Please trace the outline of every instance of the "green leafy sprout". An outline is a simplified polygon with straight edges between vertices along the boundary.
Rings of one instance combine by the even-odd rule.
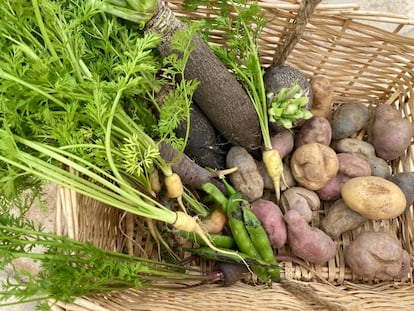
[[[267,94],[269,109],[268,108],[269,117],[269,121],[277,123],[288,129],[292,128],[293,124],[296,120],[303,119],[308,119],[312,117],[312,113],[307,109],[307,105],[309,101],[309,96],[301,96],[302,90],[300,86],[296,83],[290,88],[283,88],[278,92],[276,96],[272,93]]]

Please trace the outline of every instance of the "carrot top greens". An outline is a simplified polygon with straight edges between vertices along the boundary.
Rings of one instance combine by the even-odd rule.
[[[154,34],[144,34],[108,15],[101,13],[106,3],[99,1],[63,1],[57,2],[48,0],[20,1],[6,0],[0,9],[1,18],[0,25],[0,124],[2,128],[22,138],[58,147],[91,163],[104,170],[112,170],[118,179],[124,174],[137,178],[144,186],[149,184],[148,175],[154,165],[168,170],[168,166],[160,157],[154,139],[168,141],[180,149],[184,148],[185,140],[177,138],[173,131],[180,121],[189,117],[189,109],[192,95],[198,82],[182,79],[187,55],[191,49],[190,40],[191,32],[179,35],[174,39],[176,45],[184,50],[182,60],[171,57],[162,61],[155,49],[159,43],[159,37]],[[12,197],[32,186],[40,186],[37,179],[28,177],[28,173],[1,162],[0,193],[6,197]],[[161,109],[155,99],[155,94],[166,82],[175,85],[175,89],[165,100]],[[47,160],[47,156],[25,149],[41,159]],[[3,152],[7,152],[9,145],[1,142]]]

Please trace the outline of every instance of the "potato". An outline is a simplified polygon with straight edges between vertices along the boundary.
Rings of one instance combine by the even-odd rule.
[[[325,186],[316,191],[321,200],[335,200],[341,198],[341,190],[343,185],[350,179],[354,177],[361,176],[367,176],[371,175],[371,168],[368,162],[354,154],[346,153],[338,153],[337,155],[339,163],[339,167],[337,175],[332,178]]]
[[[358,103],[346,103],[341,105],[338,109],[333,112],[330,120],[332,129],[332,139],[336,140],[345,138],[351,136],[363,128],[367,123],[369,119],[369,114],[368,107],[362,104]]]
[[[295,136],[295,146],[296,148],[302,145],[309,143],[318,143],[326,145],[330,145],[332,135],[331,126],[327,118],[319,116],[321,117],[313,117],[305,121]]]
[[[226,157],[226,164],[228,168],[236,167],[239,169],[234,173],[230,174],[229,178],[234,188],[238,191],[242,193],[243,198],[248,201],[252,201],[261,197],[262,197],[264,188],[264,182],[262,177],[258,169],[255,161],[253,157],[249,154],[247,150],[242,147],[238,146],[234,146],[230,148],[230,149]]]
[[[287,223],[288,233],[287,241],[294,255],[308,262],[316,264],[322,264],[335,257],[336,251],[336,243],[325,233],[320,229],[311,227],[301,215],[295,210],[290,210],[285,213],[284,218],[285,222]]]
[[[383,159],[378,157],[372,157],[367,159],[368,162],[371,168],[371,175],[380,177],[385,178],[387,178],[391,176],[391,168],[389,164]]]
[[[369,143],[356,138],[346,138],[335,141],[330,146],[338,153],[353,153],[365,159],[376,157],[375,148]]]
[[[311,190],[316,190],[321,188],[333,177],[337,174],[339,166],[338,159],[334,150],[328,146],[316,143],[302,145],[293,152],[290,163],[292,174],[296,181],[302,186]]]
[[[293,132],[292,132],[287,129],[284,129],[271,136],[271,140],[272,148],[277,150],[278,151],[281,158],[282,159],[292,151],[294,146],[294,136]]]
[[[338,239],[341,234],[346,232],[357,228],[367,221],[367,219],[358,213],[349,208],[342,199],[338,199],[329,208],[326,212],[324,217],[321,222],[321,229],[334,239]]]
[[[375,108],[374,118],[368,132],[368,138],[374,147],[376,151],[377,156],[386,160],[393,160],[401,156],[411,143],[412,137],[412,130],[410,121],[401,117],[400,113],[395,109],[388,105],[380,105]]]
[[[319,116],[328,117],[330,116],[333,96],[334,94],[333,90],[333,86],[330,79],[326,77],[318,76],[314,76],[316,77],[311,78],[310,83],[312,88],[313,94],[313,102],[311,110],[312,114],[317,117]]]
[[[389,177],[391,173],[391,169],[387,162],[383,159],[376,156],[375,149],[373,145],[365,141],[355,138],[345,138],[340,140],[339,140],[332,143],[331,146],[337,153],[351,153],[355,154],[364,159],[367,160],[370,165],[371,169],[371,175],[385,178]]]
[[[313,212],[319,209],[321,203],[318,196],[315,192],[302,187],[292,187],[283,192],[280,202],[281,207],[286,211],[293,209],[297,210],[302,217],[309,223],[312,219]]]
[[[414,173],[412,172],[401,172],[389,177],[388,180],[389,180],[397,185],[401,189],[405,196],[406,200],[406,207],[408,207],[413,204],[414,200]]]
[[[341,191],[342,197],[346,204],[352,209],[368,219],[376,220],[389,219],[395,218],[403,213],[406,207],[406,201],[405,196],[401,189],[392,182],[380,177],[374,176],[364,176],[360,177],[355,177],[346,182],[343,186]]]
[[[369,279],[390,280],[395,278],[399,279],[408,277],[410,270],[410,256],[406,251],[402,249],[401,244],[398,240],[389,234],[384,232],[363,232],[355,238],[345,250],[345,260],[353,272],[353,273]]]
[[[286,244],[287,236],[287,230],[286,225],[283,219],[283,215],[278,205],[271,201],[262,199],[259,199],[252,202],[251,203],[252,210],[253,212],[261,222],[268,236],[270,241],[273,248],[279,248]]]

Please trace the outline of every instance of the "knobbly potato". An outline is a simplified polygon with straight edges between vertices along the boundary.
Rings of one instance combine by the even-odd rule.
[[[397,158],[403,154],[410,144],[412,139],[412,130],[410,121],[402,117],[398,111],[389,105],[380,105],[375,108],[374,118],[368,132],[369,136],[369,140],[375,148],[377,156],[386,160],[392,160]]]
[[[308,262],[316,264],[322,264],[335,257],[336,251],[336,243],[325,233],[320,229],[311,227],[301,215],[295,210],[289,210],[284,214],[284,219],[287,224],[288,232],[288,236],[287,241],[294,255]]]
[[[258,169],[255,161],[253,157],[249,154],[247,150],[242,147],[238,146],[232,146],[226,156],[226,164],[228,168],[236,167],[239,169],[234,173],[230,174],[229,178],[234,188],[242,193],[242,197],[249,201],[252,201],[261,197],[262,197],[264,188],[264,182],[262,177]]]
[[[292,174],[296,181],[302,186],[311,190],[316,190],[321,188],[333,177],[337,174],[339,166],[338,158],[334,150],[328,146],[316,143],[302,145],[293,152],[290,163]]]
[[[331,127],[330,123],[327,118],[321,116],[319,117],[313,117],[305,121],[304,123],[298,131],[295,136],[295,146],[296,148],[302,145],[309,143],[320,143],[325,145],[329,145],[331,141],[332,134]]]
[[[338,239],[341,234],[346,232],[357,228],[367,221],[367,219],[358,213],[349,208],[341,198],[332,204],[326,212],[324,217],[321,222],[321,229],[334,239]]]
[[[349,246],[345,250],[345,261],[354,273],[369,279],[388,280],[396,278],[401,279],[408,277],[410,270],[410,256],[406,251],[402,249],[400,241],[399,241],[388,233],[382,232],[363,232],[353,240]]]
[[[312,221],[313,212],[319,209],[321,204],[320,200],[318,196],[315,192],[302,187],[292,187],[283,192],[280,202],[281,207],[286,211],[293,209],[299,212],[299,213],[308,223]]]
[[[334,92],[332,83],[330,79],[326,77],[320,76],[316,76],[310,79],[310,83],[312,88],[313,94],[313,102],[312,106],[311,111],[314,116],[321,116],[328,117],[330,116],[332,103]]]
[[[352,209],[368,219],[376,220],[389,219],[395,218],[403,213],[406,207],[406,199],[404,194],[398,186],[392,182],[380,177],[374,176],[364,176],[360,177],[355,177],[346,182],[343,186],[341,191],[342,197],[346,204]]]
[[[326,183],[325,186],[318,190],[317,192],[321,200],[335,200],[340,198],[342,186],[350,179],[354,177],[361,176],[367,176],[371,175],[371,168],[368,162],[354,154],[346,153],[338,153],[337,155],[339,163],[339,167],[337,175],[335,176]]]
[[[332,129],[332,139],[336,140],[345,138],[351,136],[356,133],[364,127],[367,123],[369,119],[369,111],[367,106],[363,104],[357,103],[346,103],[341,105],[338,109],[333,112],[330,120]]]

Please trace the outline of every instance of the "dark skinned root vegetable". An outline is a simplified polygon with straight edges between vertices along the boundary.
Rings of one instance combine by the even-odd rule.
[[[227,151],[226,149],[227,143],[215,129],[202,111],[196,104],[192,104],[190,115],[190,125],[187,143],[185,149],[185,153],[199,165],[203,167],[209,167],[215,169],[223,169],[225,166],[225,158]],[[185,138],[187,127],[187,121],[185,120],[180,123],[175,132],[176,132],[177,137]]]
[[[233,285],[242,279],[243,275],[248,271],[246,267],[246,266],[239,264],[223,262],[216,262],[213,268],[213,272],[217,272],[221,273],[223,277],[220,283],[221,283],[222,286],[229,286]]]
[[[179,175],[183,184],[190,187],[201,190],[203,184],[209,182],[213,184],[219,188],[225,194],[225,189],[222,183],[216,178],[220,177],[218,173],[213,171],[210,171],[200,166],[192,160],[185,154],[182,154],[171,145],[162,141],[159,145],[159,149],[161,156],[165,161],[169,162],[173,161],[172,167],[173,171]]]
[[[192,40],[196,45],[187,62],[185,72],[185,78],[190,80],[197,79],[200,83],[193,96],[193,99],[204,113],[213,125],[224,137],[228,141],[232,144],[242,146],[249,150],[258,150],[261,146],[261,135],[260,127],[257,115],[249,97],[242,86],[212,51],[207,44],[201,37],[197,36]],[[176,17],[174,13],[159,0],[158,12],[154,16],[146,25],[145,30],[148,32],[153,32],[161,35],[161,43],[158,48],[161,55],[166,56],[173,53],[178,53],[170,48],[171,39],[177,31],[185,29],[186,25]]]
[[[301,96],[307,96],[309,99],[307,107],[310,110],[312,106],[313,98],[312,88],[309,81],[305,77],[300,71],[288,65],[280,65],[275,67],[271,66],[265,69],[265,72],[263,77],[266,89],[266,93],[272,93],[276,95],[282,88],[290,88],[296,83],[301,87],[302,91]],[[278,131],[282,128],[280,125],[273,123],[269,123],[273,131]],[[293,127],[299,126],[303,120],[298,120],[293,123]]]

